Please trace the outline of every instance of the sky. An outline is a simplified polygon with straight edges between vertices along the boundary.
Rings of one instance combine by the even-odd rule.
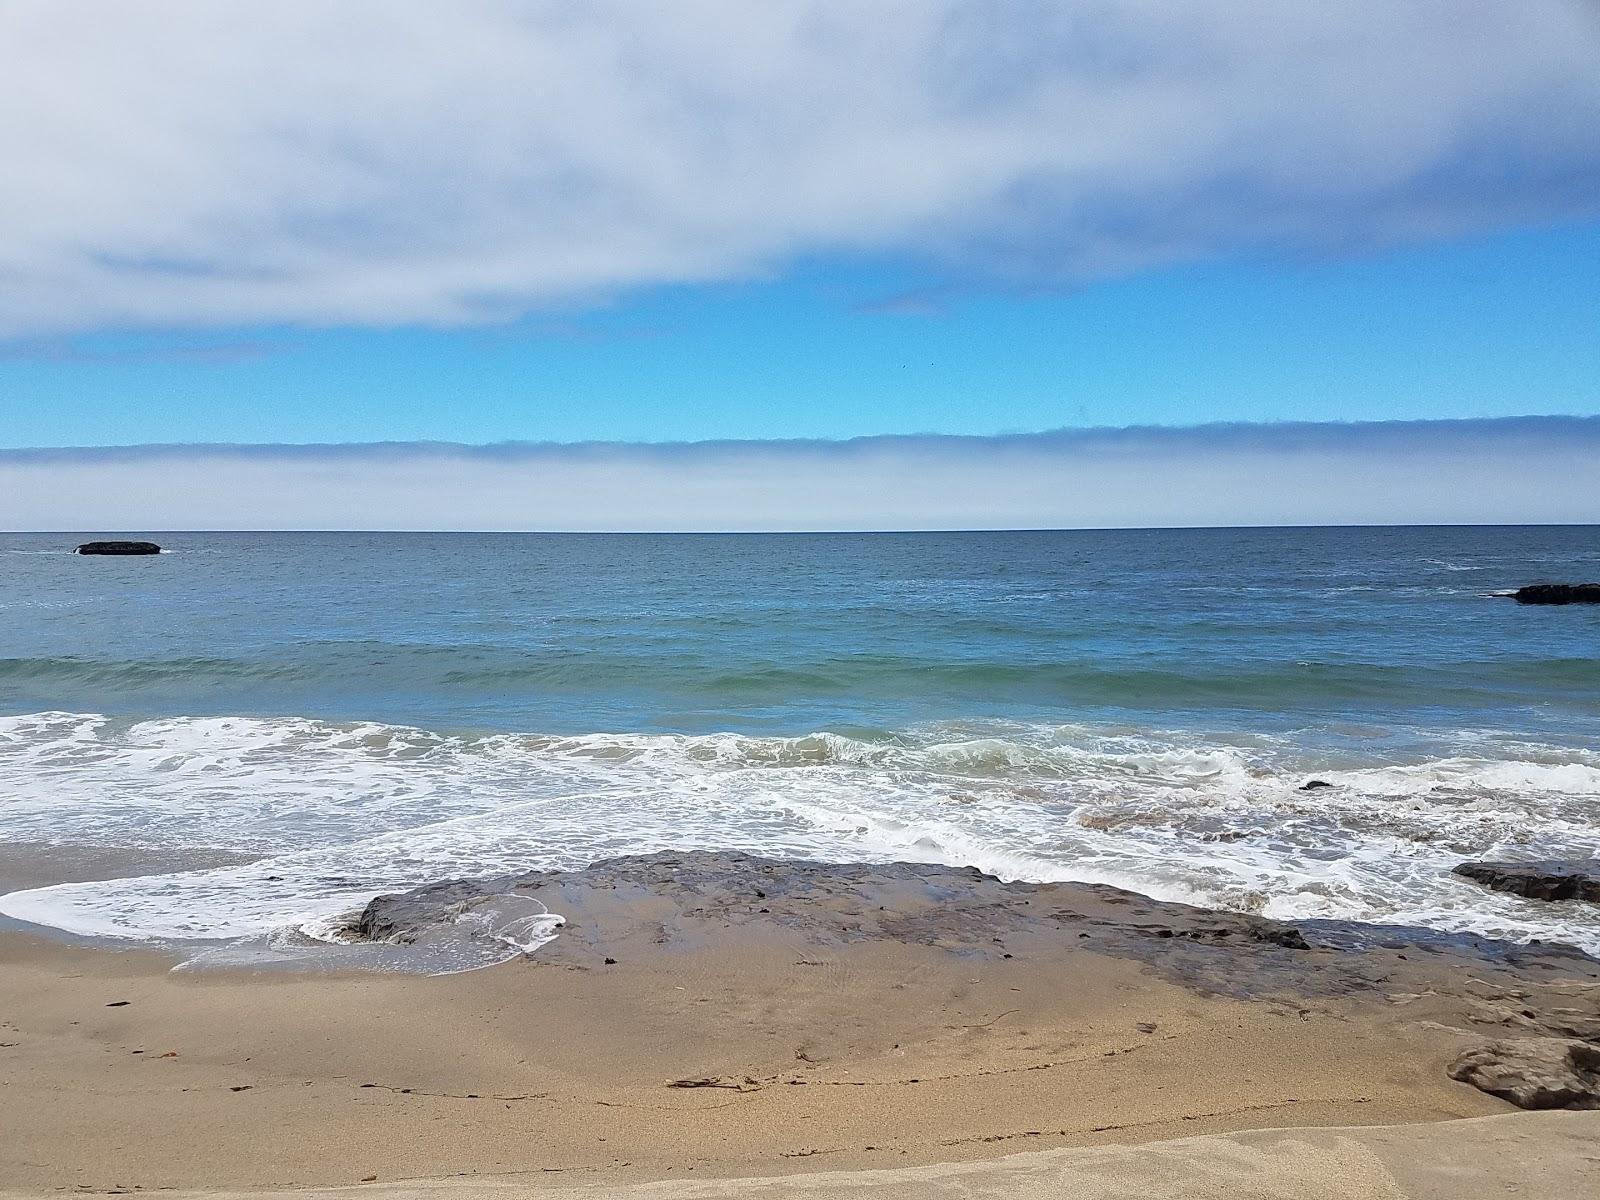
[[[99,528],[143,512],[146,527],[220,527],[216,492],[247,459],[253,506],[226,508],[244,527],[338,526],[403,511],[447,527],[899,527],[1343,520],[1372,508],[1355,481],[1388,478],[1401,446],[1431,477],[1389,496],[1386,520],[1600,519],[1600,485],[1571,482],[1562,497],[1472,486],[1471,472],[1520,481],[1533,428],[1505,418],[1600,415],[1600,11],[1594,0],[1192,0],[891,0],[568,4],[475,0],[455,4],[9,0],[0,19],[0,449],[81,448],[79,455],[0,456],[0,515],[3,528]],[[1208,456],[1281,475],[1296,453],[1279,429],[1322,429],[1340,457],[1321,508],[1207,468]],[[1030,498],[1006,492],[1020,434],[1127,429],[1130,441],[1029,442]],[[502,473],[583,464],[581,500],[532,495]],[[902,482],[899,497],[846,486],[832,468],[865,457]],[[1189,490],[1164,508],[1134,502],[1156,459]],[[1589,432],[1562,448],[1577,478],[1600,471]],[[324,485],[306,490],[303,445],[326,445]],[[1156,429],[1191,427],[1176,474]],[[648,477],[661,493],[642,511],[622,494]],[[189,498],[168,496],[160,481],[181,463]],[[164,446],[131,459],[90,450]]]

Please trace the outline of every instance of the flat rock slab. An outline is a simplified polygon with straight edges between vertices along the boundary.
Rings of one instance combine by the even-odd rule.
[[[1569,946],[1521,944],[1413,928],[1328,921],[1287,922],[1166,902],[1101,884],[1006,882],[975,869],[919,864],[840,864],[772,859],[735,852],[668,852],[608,859],[569,873],[545,870],[432,884],[406,893],[376,897],[345,930],[354,943],[378,944],[393,953],[436,953],[441,939],[493,936],[493,913],[527,908],[563,919],[555,938],[527,955],[531,963],[598,971],[721,946],[734,936],[783,941],[801,957],[825,958],[828,948],[871,942],[897,942],[985,962],[1003,959],[1048,959],[1070,973],[1074,955],[1085,953],[1139,962],[1159,976],[1205,994],[1294,1005],[1315,997],[1456,996],[1494,1036],[1585,1038],[1600,1034],[1600,962]]]
[[[448,881],[372,900],[346,931],[353,940],[436,946],[440,930],[469,931],[486,927],[461,918],[476,908],[492,910],[511,900],[536,899],[547,912],[566,918],[555,941],[535,951],[535,961],[622,960],[712,946],[726,930],[787,938],[820,948],[874,941],[899,942],[984,959],[1065,946],[1150,962],[1207,992],[1301,991],[1302,957],[1318,957],[1294,923],[1173,904],[1099,884],[1006,882],[975,869],[922,864],[840,864],[772,859],[736,852],[669,852],[604,860],[576,872],[538,871],[480,879]],[[1338,990],[1362,985],[1340,980]],[[1295,981],[1274,979],[1289,970]]]
[[[1419,997],[1448,998],[1495,1041],[1478,1040],[1451,1068],[1452,1077],[1526,1108],[1592,1107],[1600,1058],[1600,962],[1569,946],[1506,942],[1406,927],[1326,921],[1289,922],[1173,904],[1101,884],[1007,882],[975,869],[911,863],[843,864],[771,859],[737,852],[667,852],[609,859],[570,873],[545,870],[439,883],[373,899],[345,930],[353,941],[437,952],[441,938],[480,937],[497,927],[492,915],[525,906],[563,921],[555,938],[529,953],[530,962],[587,971],[719,947],[738,937],[782,943],[805,958],[826,958],[828,949],[875,941],[914,945],[979,961],[1018,958],[1047,959],[1070,978],[1076,954],[1135,960],[1160,977],[1202,993],[1289,1006],[1342,997],[1402,1004]],[[696,1080],[680,1086],[726,1086],[726,1081]]]
[[[1544,860],[1524,862],[1484,861],[1464,862],[1453,868],[1454,873],[1477,882],[1490,889],[1544,901],[1582,900],[1600,903],[1600,860]]]

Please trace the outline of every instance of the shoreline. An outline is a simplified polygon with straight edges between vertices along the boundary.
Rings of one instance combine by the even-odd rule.
[[[1467,730],[1335,726],[1312,734],[951,720],[907,729],[900,735],[608,732],[569,738],[531,734],[456,735],[398,725],[334,723],[309,717],[127,719],[42,713],[11,722],[2,790],[20,800],[12,837],[72,846],[124,846],[138,862],[104,883],[69,882],[32,894],[0,896],[0,913],[86,935],[225,940],[339,914],[375,894],[466,871],[513,871],[530,864],[576,868],[605,854],[687,844],[846,861],[916,859],[976,865],[1004,877],[1097,879],[1174,900],[1283,917],[1409,923],[1509,939],[1564,941],[1600,955],[1600,932],[1580,911],[1484,890],[1452,872],[1466,859],[1590,857],[1600,852],[1594,821],[1600,762],[1591,747],[1485,739]],[[446,797],[450,819],[439,823],[427,797]]]
[[[1447,1066],[1466,1049],[1554,1022],[1600,1019],[1600,963],[1537,947],[1501,960],[1417,945],[1298,948],[1270,921],[1168,905],[1093,885],[1016,885],[942,868],[776,863],[747,856],[661,855],[621,860],[537,885],[568,920],[559,937],[530,956],[458,975],[220,969],[172,973],[172,959],[146,950],[69,946],[44,937],[0,931],[0,1087],[13,1114],[0,1156],[0,1189],[271,1189],[472,1175],[615,1187],[658,1181],[932,1167],[1033,1150],[1107,1146],[1262,1128],[1397,1125],[1512,1113],[1511,1104],[1448,1077]],[[387,937],[426,943],[441,912],[453,931],[474,900],[422,889],[379,906]]]

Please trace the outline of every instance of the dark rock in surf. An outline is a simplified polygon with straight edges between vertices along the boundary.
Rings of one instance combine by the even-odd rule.
[[[92,541],[77,546],[75,552],[80,555],[152,555],[162,553],[159,544],[146,541]]]
[[[1328,781],[1317,779],[1313,779],[1300,786],[1298,790],[1306,792],[1330,788],[1334,785]]]
[[[1600,1048],[1579,1040],[1532,1036],[1490,1043],[1464,1053],[1447,1070],[1451,1078],[1471,1085],[1525,1109],[1600,1109]]]
[[[1101,884],[1006,882],[975,869],[928,864],[841,864],[775,859],[734,852],[684,851],[606,859],[577,871],[538,870],[479,879],[450,880],[372,899],[346,930],[351,939],[405,945],[480,905],[516,895],[538,899],[547,911],[575,918],[561,938],[540,956],[552,961],[587,937],[594,947],[626,946],[646,926],[645,945],[700,941],[733,924],[783,928],[823,945],[876,940],[909,942],[968,955],[1000,955],[999,945],[1010,933],[1055,937],[1088,925],[1101,934],[1101,952],[1173,963],[1213,949],[1232,963],[1234,947],[1309,952],[1312,947],[1293,923],[1160,901]],[[637,959],[637,952],[615,956]]]
[[[1540,584],[1524,586],[1510,594],[1519,604],[1540,605],[1600,604],[1600,582],[1579,584]]]
[[[1458,864],[1453,872],[1493,890],[1545,901],[1585,900],[1600,903],[1600,860],[1544,860],[1524,862],[1475,861]]]
[[[1412,955],[1461,977],[1525,980],[1579,976],[1600,985],[1600,962],[1560,944],[1521,945],[1397,926],[1363,926],[1327,921],[1287,922],[1157,900],[1103,884],[1005,882],[975,869],[923,864],[840,864],[774,859],[731,852],[683,851],[608,859],[571,872],[537,870],[477,879],[445,881],[373,899],[345,930],[353,942],[424,948],[445,937],[474,936],[471,915],[521,903],[567,919],[557,938],[537,948],[537,962],[588,970],[601,955],[644,966],[670,946],[704,946],[752,928],[822,946],[881,941],[908,943],[969,957],[999,959],[1028,945],[1057,951],[1090,937],[1095,954],[1133,960],[1200,991],[1245,997],[1367,994],[1381,985]],[[1526,1029],[1545,1036],[1572,1036],[1567,1025],[1541,1020]],[[1432,976],[1418,991],[1439,986]]]

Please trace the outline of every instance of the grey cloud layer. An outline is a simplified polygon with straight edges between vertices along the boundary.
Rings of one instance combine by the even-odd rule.
[[[1247,249],[1327,250],[1597,214],[1600,198],[1600,18],[1591,0],[1186,0],[881,0],[868,4],[806,0],[681,0],[673,4],[464,1],[443,5],[285,0],[265,6],[146,0],[10,0],[0,21],[0,337],[123,325],[471,323],[653,283],[749,277],[801,255],[860,252],[904,256],[942,278],[1063,283]]]
[[[0,451],[0,528],[127,531],[175,529],[802,530],[1430,523],[1600,523],[1600,418],[1549,418],[1370,424],[1224,425],[1183,429],[1106,429],[991,438],[882,437],[843,442],[721,442],[658,446],[618,444],[466,446],[398,443],[355,446],[184,446]]]

